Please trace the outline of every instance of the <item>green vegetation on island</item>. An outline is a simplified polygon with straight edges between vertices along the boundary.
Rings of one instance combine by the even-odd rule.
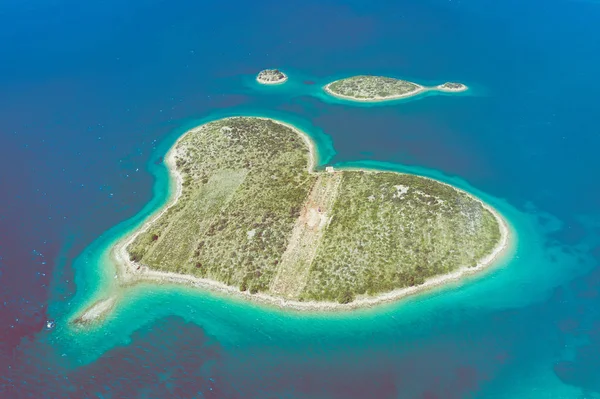
[[[286,74],[281,71],[277,69],[266,69],[259,72],[256,79],[259,83],[266,84],[276,84],[285,82],[288,79]]]
[[[234,117],[211,122],[189,131],[171,149],[182,184],[181,193],[177,201],[132,240],[127,248],[133,269],[169,272],[213,280],[250,293],[262,292],[273,297],[303,301],[311,300],[347,303],[358,297],[370,296],[423,283],[427,278],[474,266],[483,258],[495,251],[501,241],[501,227],[496,217],[477,199],[448,185],[426,178],[400,173],[352,170],[312,172],[310,143],[306,137],[291,127],[269,119],[246,117]]]
[[[467,86],[461,83],[451,82],[447,82],[443,84],[438,86],[437,85],[437,89],[443,91],[457,92],[464,91],[468,89]]]
[[[482,204],[465,193],[433,180],[412,175],[389,172],[367,172],[345,171],[332,214],[332,219],[320,245],[317,255],[311,266],[311,273],[303,294],[304,298],[310,299],[343,301],[363,293],[370,295],[424,283],[427,278],[437,275],[450,273],[461,266],[476,266],[479,260],[491,252],[500,240],[500,232],[497,220]]]
[[[449,82],[435,87],[425,87],[412,82],[388,77],[364,75],[359,75],[335,81],[326,85],[324,89],[327,93],[333,96],[354,101],[373,102],[391,100],[410,97],[428,91],[437,91],[454,92],[463,91],[467,89],[465,85],[458,83]]]

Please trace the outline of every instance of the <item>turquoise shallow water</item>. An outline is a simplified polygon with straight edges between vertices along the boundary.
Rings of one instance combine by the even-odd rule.
[[[494,207],[507,219],[511,233],[511,247],[489,270],[443,287],[396,302],[350,312],[291,312],[178,285],[157,285],[146,283],[120,291],[118,304],[105,321],[89,329],[74,327],[68,322],[86,306],[112,292],[114,269],[110,256],[111,246],[139,226],[167,202],[174,189],[165,166],[151,161],[146,167],[155,177],[152,200],[135,216],[108,231],[90,245],[75,262],[77,293],[69,305],[71,311],[61,314],[64,309],[56,309],[57,327],[50,338],[68,358],[76,359],[77,365],[92,362],[112,347],[129,343],[132,333],[167,316],[176,315],[187,321],[200,325],[210,336],[217,336],[224,347],[244,348],[264,339],[293,348],[308,344],[317,336],[329,344],[344,341],[349,345],[359,345],[368,337],[372,340],[374,336],[390,338],[401,331],[404,337],[416,339],[429,329],[428,325],[435,322],[435,314],[453,309],[475,314],[497,309],[508,309],[538,301],[548,295],[558,282],[575,275],[569,268],[549,268],[553,272],[540,275],[538,270],[525,266],[547,261],[547,250],[543,245],[545,232],[536,217],[519,211],[501,199],[494,198],[474,188],[458,177],[450,177],[434,170],[378,161],[335,162],[334,167],[362,167],[416,174],[440,180],[472,193]],[[150,157],[152,161],[163,157],[178,137],[194,126],[227,116],[240,115],[272,117],[294,125],[308,134],[317,144],[319,161],[318,168],[323,168],[336,153],[334,144],[326,132],[298,118],[282,113],[261,113],[241,110],[237,113],[225,112],[199,120],[191,121],[171,132]],[[554,260],[564,265],[569,257]],[[577,274],[585,270],[578,266]],[[296,82],[290,79],[292,89]]]
[[[396,356],[405,356],[428,337],[449,329],[460,329],[463,321],[536,304],[551,296],[557,284],[586,272],[593,264],[593,259],[582,255],[591,243],[581,243],[582,254],[567,252],[559,245],[548,245],[548,234],[561,228],[561,222],[549,214],[520,211],[506,201],[482,192],[461,179],[429,168],[373,160],[330,162],[336,156],[335,143],[329,134],[304,119],[284,111],[262,111],[242,106],[212,114],[204,118],[187,121],[169,133],[154,149],[146,166],[147,171],[154,176],[152,199],[136,215],[105,232],[82,252],[74,261],[76,293],[68,303],[55,302],[49,311],[49,318],[55,320],[56,326],[44,339],[59,353],[66,369],[73,370],[93,364],[116,348],[134,344],[131,338],[141,331],[152,331],[164,318],[178,317],[184,322],[200,326],[208,337],[217,337],[220,348],[238,358],[251,355],[257,346],[273,347],[282,352],[275,356],[297,356],[307,350],[317,352],[313,355],[321,361],[332,356],[359,356],[366,344],[386,353],[390,361]],[[118,302],[114,309],[103,322],[88,328],[76,327],[69,323],[86,306],[113,293],[115,288],[114,269],[110,256],[110,249],[117,241],[129,234],[166,203],[174,189],[165,166],[156,160],[161,159],[179,136],[191,128],[215,119],[235,115],[271,117],[293,125],[307,133],[317,145],[319,169],[331,164],[337,167],[362,167],[416,174],[440,180],[470,192],[498,210],[508,221],[512,239],[510,247],[494,265],[482,273],[396,302],[349,312],[304,312],[288,311],[179,285],[158,285],[146,283],[118,291]],[[258,95],[294,99],[298,94],[329,102],[317,84],[306,87],[300,80],[308,77],[291,75],[287,85],[267,87],[249,85]],[[541,379],[554,390],[559,388],[569,395],[574,394],[547,370],[541,370],[528,378]],[[503,386],[501,390],[522,397],[530,397],[516,386],[508,390]],[[410,101],[427,101],[426,96],[391,102],[397,105]],[[331,103],[352,107],[365,105],[335,100]],[[530,265],[549,264],[543,273]],[[497,357],[503,360],[503,351],[498,349]],[[250,75],[242,80],[252,82]],[[375,108],[383,104],[367,104]],[[247,374],[254,371],[243,368]]]
[[[308,134],[316,142],[321,169],[336,156],[335,143],[326,132],[307,121],[287,112],[277,111],[266,112],[237,106],[234,110],[215,113],[201,119],[190,120],[170,132],[154,149],[145,168],[154,178],[152,199],[133,217],[108,230],[88,246],[74,261],[76,293],[68,302],[53,302],[47,315],[56,322],[55,328],[41,338],[59,354],[64,368],[73,371],[93,364],[116,348],[133,345],[132,338],[141,331],[151,331],[166,318],[179,317],[182,322],[200,326],[208,337],[217,337],[220,348],[226,353],[235,354],[236,359],[252,356],[257,347],[274,347],[280,353],[265,356],[300,356],[305,350],[312,351],[317,362],[330,358],[360,356],[366,343],[375,351],[384,351],[376,356],[391,361],[396,355],[404,357],[432,336],[447,330],[460,330],[465,320],[475,319],[532,305],[549,298],[559,282],[575,278],[592,268],[594,260],[584,254],[595,242],[580,242],[579,252],[565,249],[548,241],[549,234],[561,229],[561,222],[551,215],[532,209],[526,212],[517,209],[506,201],[482,192],[458,177],[449,176],[433,169],[381,161],[356,161],[334,162],[335,167],[362,167],[416,174],[440,180],[470,192],[498,210],[508,221],[512,237],[511,248],[487,271],[440,288],[395,302],[357,311],[333,313],[285,311],[183,286],[142,284],[120,291],[117,305],[104,321],[90,328],[75,327],[68,322],[90,303],[114,292],[114,267],[110,258],[110,248],[120,239],[130,233],[167,202],[174,189],[164,164],[158,163],[179,136],[194,126],[222,117],[241,115],[272,117],[294,125]],[[541,380],[559,396],[576,394],[546,369],[538,370],[533,369],[528,379]],[[267,87],[260,95],[294,97],[294,90],[301,85],[292,76],[288,87]],[[517,386],[500,388],[503,393],[523,397],[539,397],[534,394],[529,395]],[[319,89],[312,87],[300,94],[324,99]],[[493,355],[505,362],[503,350],[494,350]],[[543,273],[534,265],[547,264]],[[251,375],[254,371],[246,366],[241,368]],[[461,338],[466,345],[470,340],[468,335]],[[428,101],[424,97],[410,100]]]
[[[305,73],[291,69],[281,70],[288,75],[288,80],[285,84],[271,85],[263,85],[257,82],[254,76],[246,76],[242,78],[243,85],[248,88],[251,92],[256,92],[262,95],[275,95],[290,98],[301,96],[311,96],[325,103],[359,107],[372,107],[396,105],[435,96],[473,96],[482,95],[483,90],[480,88],[470,88],[463,92],[453,93],[434,91],[430,91],[406,98],[375,102],[366,102],[352,101],[335,97],[327,94],[322,88],[329,83],[337,80],[346,78],[357,75],[366,74],[360,71],[318,78],[310,76]],[[384,76],[410,81],[426,87],[432,87],[444,83],[449,80],[441,81],[425,81],[410,77],[388,74]],[[466,81],[462,83],[469,85]]]
[[[442,0],[385,2],[329,1],[226,3],[145,1],[88,3],[61,0],[0,3],[0,42],[4,44],[0,66],[0,336],[0,398],[420,398],[591,398],[600,396],[600,216],[598,106],[600,55],[598,2],[552,0],[544,3],[516,1]],[[377,167],[430,176],[467,190],[501,211],[518,239],[512,254],[486,273],[445,288],[372,309],[332,315],[286,312],[182,287],[139,286],[127,291],[107,321],[90,331],[76,331],[66,322],[113,283],[107,249],[164,203],[169,195],[168,178],[160,158],[182,132],[205,121],[231,115],[259,115],[283,120],[302,128],[318,142],[322,165]],[[329,81],[355,74],[389,75],[429,85],[450,81],[465,82],[471,89],[463,94],[422,96],[388,103],[357,104],[326,97],[319,88]],[[282,68],[291,79],[283,86],[263,87],[254,83],[255,72],[268,67]]]

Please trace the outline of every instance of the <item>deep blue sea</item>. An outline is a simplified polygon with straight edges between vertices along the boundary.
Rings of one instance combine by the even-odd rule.
[[[482,0],[315,1],[145,1],[3,0],[0,9],[0,398],[268,398],[295,399],[422,398],[600,398],[600,78],[600,2],[595,0],[502,1]],[[105,322],[84,331],[68,323],[78,311],[112,287],[109,248],[167,201],[171,189],[161,158],[178,136],[193,126],[227,115],[264,115],[292,123],[312,136],[319,146],[320,164],[376,167],[430,176],[466,189],[498,209],[508,219],[515,240],[510,252],[491,272],[445,288],[377,308],[333,315],[286,312],[182,287],[140,285],[126,292]],[[382,74],[430,85],[459,80],[471,88],[464,94],[427,96],[375,105],[353,104],[323,96],[321,85],[352,74]],[[282,86],[262,87],[253,82],[256,72],[268,67],[282,68],[291,78]]]

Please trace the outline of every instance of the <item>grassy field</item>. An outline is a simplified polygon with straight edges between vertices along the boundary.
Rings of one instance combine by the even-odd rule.
[[[184,178],[182,195],[178,202],[145,233],[139,236],[129,247],[131,258],[151,268],[209,278],[255,292],[267,289],[276,270],[302,206],[316,179],[316,175],[308,173],[308,148],[302,138],[285,127],[268,120],[248,118],[231,118],[210,123],[189,133],[177,143],[177,166]]]
[[[475,266],[482,257],[491,252],[500,239],[500,231],[494,216],[479,203],[464,193],[431,180],[411,175],[381,172],[373,173],[369,172],[347,171],[344,175],[333,211],[330,224],[324,235],[318,254],[312,263],[307,285],[302,295],[304,299],[352,301],[356,294],[374,294],[423,283],[427,277],[450,272],[461,266]]]
[[[366,99],[392,97],[404,95],[418,90],[419,86],[413,83],[406,81],[387,77],[360,75],[336,81],[328,85],[328,89],[335,94],[360,99]]]
[[[175,144],[176,164],[183,177],[183,189],[179,201],[128,246],[131,260],[154,269],[209,278],[252,293],[261,292],[292,299],[350,302],[358,296],[375,294],[422,283],[428,277],[450,272],[464,266],[473,266],[484,256],[490,253],[500,240],[500,229],[494,216],[472,197],[447,185],[416,176],[385,172],[344,171],[309,173],[309,149],[305,141],[290,128],[265,119],[237,117],[212,122],[191,131]]]

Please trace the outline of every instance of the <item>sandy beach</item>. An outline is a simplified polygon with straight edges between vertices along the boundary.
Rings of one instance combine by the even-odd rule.
[[[115,277],[120,285],[127,286],[143,281],[184,284],[209,291],[215,292],[280,308],[302,311],[335,311],[369,307],[385,302],[389,302],[461,280],[465,277],[482,271],[494,263],[509,246],[510,238],[509,229],[507,223],[495,209],[468,193],[465,194],[477,200],[494,215],[500,226],[501,238],[499,243],[492,252],[480,260],[475,267],[463,267],[447,274],[435,276],[428,279],[421,285],[402,288],[375,296],[358,296],[352,303],[342,304],[335,302],[295,301],[276,297],[263,293],[251,294],[213,280],[200,278],[193,276],[153,270],[130,260],[126,249],[136,238],[140,234],[146,231],[154,221],[164,214],[169,208],[177,203],[182,191],[182,178],[175,166],[175,161],[177,153],[177,143],[190,132],[196,131],[198,127],[183,134],[166,154],[165,160],[169,173],[175,184],[176,190],[167,204],[153,215],[138,229],[115,244],[111,252],[111,257],[114,261],[116,268],[116,273]],[[314,171],[316,164],[316,148],[309,136],[295,127],[286,123],[271,119],[274,122],[290,128],[303,138],[309,147],[310,157],[308,168],[311,173],[328,173]],[[95,320],[112,308],[112,302],[107,306],[96,302],[78,318],[82,320]],[[342,170],[362,170],[368,173],[377,173],[378,169],[346,168]],[[449,186],[456,190],[465,192],[451,185],[435,180],[435,181]]]
[[[285,78],[277,81],[270,81],[264,80],[258,77],[256,79],[257,82],[261,84],[268,85],[276,85],[285,83],[288,79],[288,77],[286,74]]]
[[[76,324],[88,324],[102,319],[106,314],[110,312],[114,306],[117,300],[117,296],[114,295],[97,301],[92,305],[87,308],[82,314],[73,321]]]

